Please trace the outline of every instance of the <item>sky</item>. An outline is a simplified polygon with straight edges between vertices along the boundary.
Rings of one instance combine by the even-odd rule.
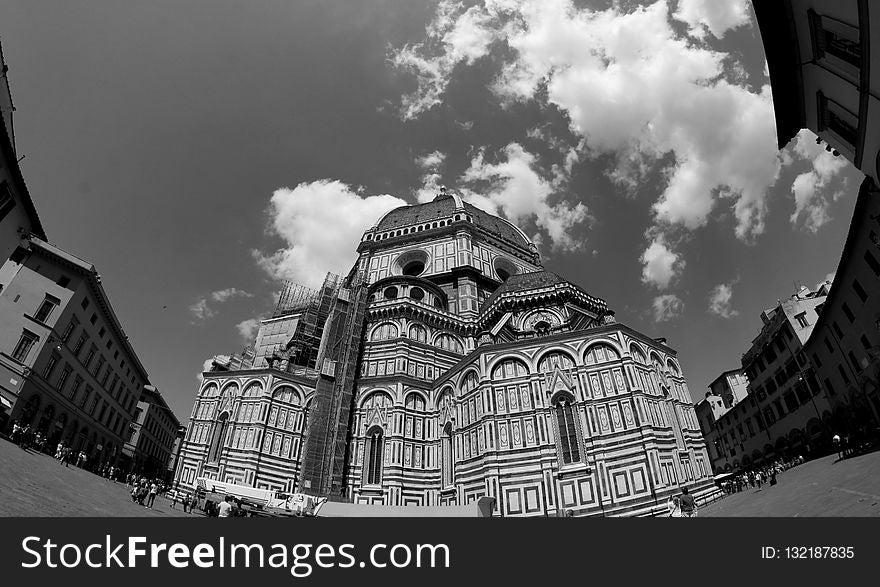
[[[94,264],[133,346],[155,385],[186,424],[205,361],[214,355],[238,352],[252,342],[257,319],[270,315],[283,278],[315,286],[327,271],[348,271],[361,233],[390,208],[432,199],[441,184],[456,190],[475,205],[516,222],[538,244],[546,267],[607,301],[619,321],[653,337],[664,337],[677,352],[695,401],[722,371],[735,368],[761,326],[760,313],[805,284],[811,287],[835,273],[862,176],[842,157],[834,158],[806,130],[780,152],[777,146],[772,97],[759,33],[749,1],[401,0],[153,0],[146,2],[107,0],[0,0],[0,34],[14,103],[16,140],[23,173],[50,241]]]

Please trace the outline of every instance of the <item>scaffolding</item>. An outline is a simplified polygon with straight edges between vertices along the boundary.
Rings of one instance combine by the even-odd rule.
[[[318,356],[323,329],[338,288],[340,279],[338,275],[328,273],[320,289],[315,290],[286,281],[272,318],[293,314],[301,314],[294,331],[282,349],[278,349],[268,360],[272,363],[279,361],[285,364],[288,371],[298,367],[315,368]]]
[[[363,334],[365,313],[368,301],[368,288],[362,274],[353,271],[336,290],[323,332],[317,363],[320,372],[310,410],[300,478],[299,491],[315,495],[342,498],[348,435],[350,427],[354,385]]]

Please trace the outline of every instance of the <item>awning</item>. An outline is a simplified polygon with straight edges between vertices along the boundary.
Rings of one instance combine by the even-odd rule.
[[[10,400],[9,400],[1,395],[0,396],[0,407],[1,405],[3,410],[12,409],[13,405]]]
[[[715,481],[718,481],[724,479],[728,477],[733,476],[733,473],[721,473],[723,474],[716,475],[714,478]]]

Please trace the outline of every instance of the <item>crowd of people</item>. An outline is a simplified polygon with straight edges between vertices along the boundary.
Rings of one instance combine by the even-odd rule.
[[[802,455],[798,455],[788,459],[778,459],[768,464],[750,469],[723,481],[720,486],[725,496],[741,492],[750,488],[762,488],[764,484],[769,484],[769,486],[773,486],[777,484],[777,475],[782,472],[793,467],[804,463],[805,459]]]

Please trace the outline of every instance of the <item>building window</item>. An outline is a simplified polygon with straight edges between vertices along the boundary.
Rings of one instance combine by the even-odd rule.
[[[366,443],[366,453],[365,457],[366,467],[366,475],[365,479],[367,485],[380,485],[382,477],[382,470],[384,450],[383,430],[378,426],[371,429],[368,433]],[[445,450],[443,456],[445,457]]]
[[[66,344],[70,339],[75,329],[78,325],[78,320],[74,317],[73,317],[66,328],[62,336],[62,341]]]
[[[49,317],[55,308],[60,304],[60,300],[52,296],[47,294],[45,298],[35,313],[34,318],[36,321],[44,323]]]
[[[843,338],[844,334],[838,325],[835,320],[832,324],[833,329],[836,334],[838,338]]]
[[[85,360],[83,361],[83,365],[87,370],[96,352],[96,348],[93,344],[90,348]]]
[[[71,389],[68,395],[68,399],[72,402],[75,402],[77,393],[83,382],[83,378],[81,376],[77,375],[75,379]]]
[[[835,395],[835,392],[832,384],[829,378],[824,379],[825,388],[831,396]]]
[[[90,323],[91,325],[95,325],[97,321],[97,314],[95,313],[94,312],[90,318]]]
[[[858,116],[845,108],[841,105],[818,92],[819,132],[826,130],[830,131],[838,138],[847,144],[852,151],[855,151],[858,140]]]
[[[824,61],[842,71],[858,83],[858,75],[862,65],[862,50],[859,37],[859,28],[824,15],[820,15],[811,9],[808,12],[814,56],[817,61]]]
[[[57,355],[53,354],[50,357],[44,369],[43,376],[44,380],[48,380],[52,373],[57,362],[59,358]]]
[[[13,351],[12,358],[20,362],[25,362],[30,351],[34,345],[39,339],[37,335],[25,329],[24,329],[20,339]]]
[[[871,345],[865,335],[861,335],[860,341],[862,345],[865,350],[869,350],[871,349]]]
[[[572,398],[564,396],[554,403],[554,409],[558,432],[557,446],[559,453],[562,465],[567,465],[581,461],[580,450],[579,435],[574,411],[571,404]]]
[[[105,358],[104,360],[103,356],[99,356],[99,357],[98,361],[96,365],[96,369],[94,370],[93,375],[97,378],[98,374],[105,363]]]
[[[834,352],[833,348],[828,338],[826,336],[824,339],[825,346],[830,354],[833,354]]]
[[[838,370],[845,385],[850,385],[850,380],[846,373],[846,372],[842,365],[838,364]]]
[[[6,217],[9,212],[15,207],[15,200],[14,195],[8,183],[5,180],[0,187],[0,220]]]
[[[843,311],[850,323],[854,322],[855,318],[855,317],[851,310],[846,303],[842,303],[842,309]]]
[[[78,340],[73,350],[74,356],[78,356],[85,343],[87,339],[86,334],[82,334]]]
[[[817,368],[821,368],[822,367],[822,363],[819,357],[815,352],[811,355],[813,363],[815,364]]]
[[[84,298],[81,303],[81,308],[84,310],[88,308],[89,304],[90,303],[88,298]]]
[[[795,314],[795,318],[798,323],[800,327],[804,328],[810,325],[806,317],[806,312],[802,312],[796,315]]]
[[[852,283],[852,287],[857,294],[860,299],[863,303],[867,301],[868,295],[857,279],[854,279]]]
[[[63,392],[64,385],[65,385],[68,378],[72,371],[72,369],[69,365],[65,365],[62,371],[60,378],[56,387],[59,392]]]
[[[443,429],[441,437],[441,488],[453,487],[454,483],[454,464],[453,447],[452,426],[452,422],[447,422]]]
[[[858,362],[853,352],[849,351],[847,355],[856,372],[860,372],[862,371],[862,367]]]

